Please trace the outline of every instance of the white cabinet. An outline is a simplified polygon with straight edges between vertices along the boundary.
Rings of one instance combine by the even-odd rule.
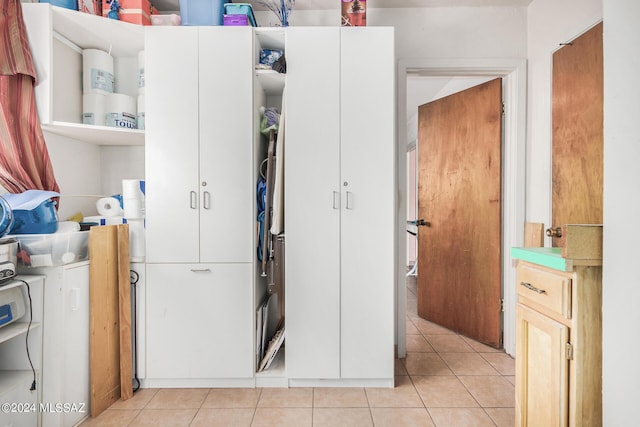
[[[287,375],[294,379],[393,379],[394,339],[394,286],[395,130],[394,49],[393,28],[287,28],[286,39],[287,58],[285,202],[287,309]],[[310,55],[323,59],[321,66],[309,59]]]
[[[42,379],[42,341],[43,297],[43,277],[31,276],[17,276],[15,280],[3,284],[0,288],[0,293],[8,291],[13,288],[19,289],[24,301],[25,312],[24,316],[10,324],[0,328],[0,403],[9,404],[8,411],[4,410],[0,411],[0,426],[32,427],[41,425],[40,413],[38,409],[41,402]],[[32,362],[36,377],[36,390],[30,390],[34,379],[34,372],[31,366]]]
[[[144,145],[144,131],[82,124],[82,50],[88,48],[100,49],[111,53],[114,58],[114,69],[117,92],[137,97],[138,66],[137,61],[138,52],[144,48],[144,32],[143,27],[50,5],[46,3],[22,3],[23,13],[30,45],[38,77],[38,84],[35,89],[39,116],[43,130],[75,139],[101,145]]]
[[[201,385],[210,379],[253,379],[253,303],[255,198],[253,140],[255,132],[253,98],[253,32],[251,27],[148,27],[146,31],[146,178],[147,183],[146,204],[146,382],[150,386]]]
[[[147,287],[146,298],[147,324],[146,328],[147,344],[146,378],[158,381],[172,379],[190,379],[201,380],[221,378],[252,378],[253,366],[252,265],[239,264],[148,264],[146,274]],[[155,382],[160,386],[167,383]]]
[[[89,261],[84,261],[63,266],[29,269],[33,274],[41,274],[45,276],[44,296],[45,300],[44,323],[42,393],[44,403],[63,403],[74,404],[78,410],[60,411],[44,411],[42,415],[44,427],[73,427],[89,414],[90,391],[89,372],[89,316],[90,312],[89,293]]]
[[[147,192],[146,196],[147,232],[146,250],[147,262],[252,262],[254,254],[253,241],[253,217],[254,191],[252,159],[253,141],[253,56],[252,49],[253,33],[251,28],[205,27],[149,27],[146,34],[146,129],[147,134],[146,167]]]

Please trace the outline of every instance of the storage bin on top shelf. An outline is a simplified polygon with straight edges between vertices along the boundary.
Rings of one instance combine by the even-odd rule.
[[[46,267],[64,265],[89,259],[89,231],[72,231],[70,232],[60,232],[48,234],[35,234],[17,235],[13,236],[18,240],[18,264],[22,267]]]
[[[184,26],[216,26],[223,25],[224,4],[224,0],[180,0],[180,14],[183,27]]]
[[[251,4],[245,3],[224,3],[224,8],[225,26],[228,19],[231,22],[238,22],[239,17],[245,17],[246,20],[251,26],[256,27],[257,23],[253,12]],[[239,25],[237,24],[230,24],[233,25]]]

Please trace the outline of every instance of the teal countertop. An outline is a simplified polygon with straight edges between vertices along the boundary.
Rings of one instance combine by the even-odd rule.
[[[513,247],[510,252],[513,259],[516,259],[531,262],[536,264],[563,271],[567,271],[568,264],[566,259],[561,256],[561,248],[557,247],[535,247],[529,248],[517,247]]]

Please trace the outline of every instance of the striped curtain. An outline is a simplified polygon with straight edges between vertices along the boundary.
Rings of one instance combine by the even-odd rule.
[[[37,78],[24,24],[20,0],[0,0],[0,185],[11,193],[19,193],[31,189],[59,191],[38,117],[34,92],[34,88]]]

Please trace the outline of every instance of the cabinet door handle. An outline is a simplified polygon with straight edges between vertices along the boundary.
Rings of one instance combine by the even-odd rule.
[[[353,193],[348,191],[346,193],[346,209],[353,209],[352,202],[353,197]]]
[[[546,294],[546,292],[544,289],[540,289],[534,286],[529,283],[525,282],[521,282],[520,285],[525,287],[526,288],[539,294]]]
[[[206,191],[204,191],[203,196],[203,205],[204,209],[210,209],[211,205],[211,197],[210,192]]]
[[[197,194],[195,191],[191,191],[190,194],[190,208],[193,209],[197,209]]]
[[[70,297],[71,301],[70,306],[71,311],[77,311],[79,308],[79,288],[72,288],[70,291]]]
[[[333,209],[339,209],[340,207],[340,196],[339,192],[335,191],[333,191]]]
[[[191,272],[198,273],[202,273],[211,272],[211,269],[209,268],[206,268],[202,269],[190,269]]]

